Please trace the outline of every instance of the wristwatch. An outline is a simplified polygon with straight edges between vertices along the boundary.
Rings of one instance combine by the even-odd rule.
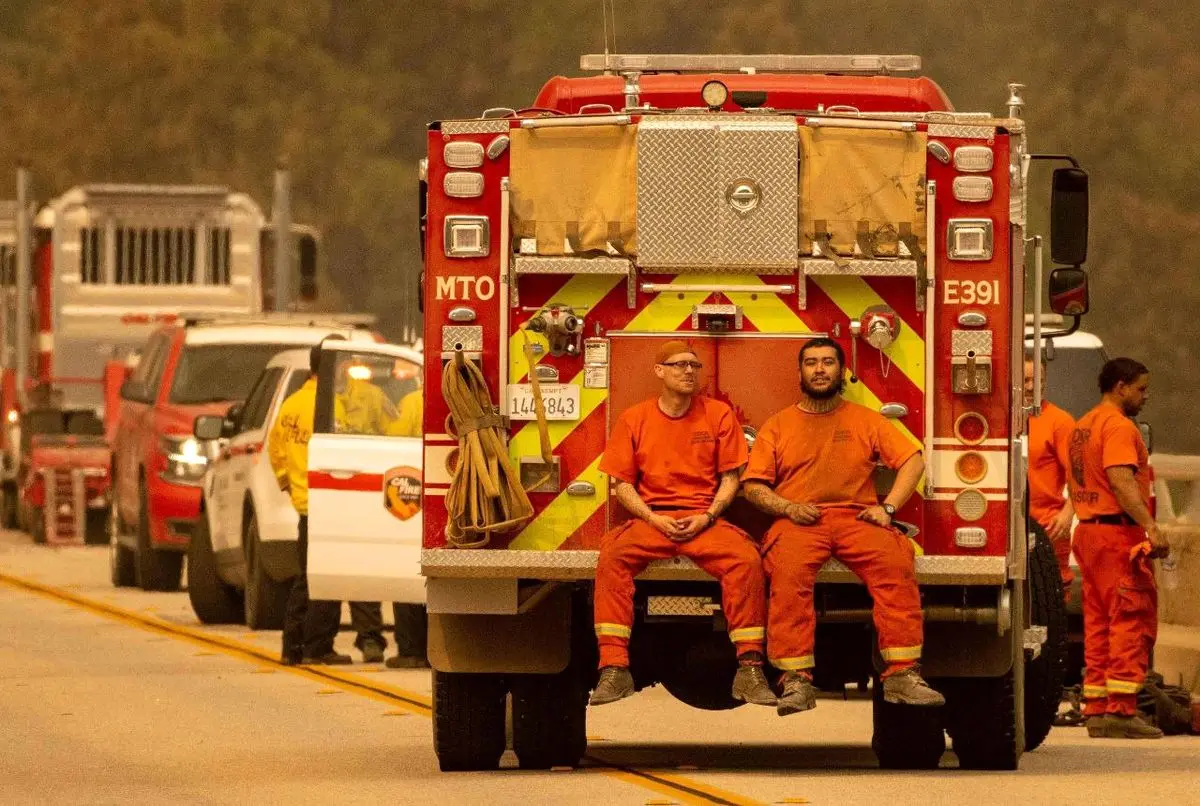
[[[706,511],[704,514],[708,517],[708,526],[710,527],[714,524],[716,520],[716,516],[710,511]]]
[[[883,509],[890,518],[894,518],[896,511],[896,507],[886,502],[881,505]]]

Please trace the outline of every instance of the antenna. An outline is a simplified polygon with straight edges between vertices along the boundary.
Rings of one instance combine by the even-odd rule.
[[[602,8],[603,30],[603,43],[606,63],[610,54],[609,37],[609,20],[611,16],[612,23],[611,25],[612,35],[611,39],[612,45],[612,51],[616,51],[617,47],[616,32],[616,23],[615,0],[601,0]]]

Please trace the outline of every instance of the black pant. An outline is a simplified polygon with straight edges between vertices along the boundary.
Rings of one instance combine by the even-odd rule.
[[[298,556],[299,572],[293,581],[286,608],[282,641],[282,652],[284,659],[298,661],[304,658],[316,658],[327,654],[333,650],[334,639],[340,625],[341,603],[337,601],[322,600],[310,601],[307,581],[308,517],[302,514],[299,519],[297,552]]]
[[[393,603],[394,637],[398,655],[426,658],[427,619],[425,607],[419,604]],[[361,651],[367,642],[373,642],[382,647],[386,647],[386,640],[383,635],[382,612],[380,602],[354,602],[350,604],[352,628],[358,633],[355,644]]]

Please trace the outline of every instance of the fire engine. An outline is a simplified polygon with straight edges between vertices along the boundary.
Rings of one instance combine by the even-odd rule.
[[[273,231],[257,203],[248,196],[219,186],[95,184],[74,187],[41,207],[32,221],[24,220],[31,256],[27,293],[22,294],[18,281],[20,203],[0,209],[0,256],[3,260],[3,380],[0,397],[4,525],[29,528],[40,542],[104,540],[110,481],[104,417],[115,415],[114,395],[137,351],[152,331],[185,311],[201,314],[257,313],[273,305]],[[292,226],[305,301],[315,296],[317,238],[311,228]]]
[[[609,430],[623,409],[658,393],[650,370],[657,347],[668,338],[687,338],[702,359],[707,393],[732,405],[750,442],[765,419],[798,399],[796,354],[807,338],[830,336],[848,356],[846,397],[883,413],[924,453],[927,470],[918,494],[898,515],[914,543],[926,625],[923,673],[948,698],[944,708],[922,710],[885,703],[875,684],[873,749],[885,768],[933,768],[950,738],[962,768],[1010,769],[1047,735],[1062,690],[1062,593],[1050,546],[1029,542],[1024,511],[1022,327],[1026,302],[1040,314],[1043,246],[1026,234],[1030,166],[1044,158],[1029,151],[1020,85],[1010,85],[1006,115],[958,112],[914,56],[622,55],[583,56],[584,77],[552,77],[530,107],[432,123],[420,171],[425,331],[426,380],[422,569],[427,581],[435,747],[442,770],[494,769],[505,749],[506,697],[511,699],[512,746],[522,768],[575,765],[586,750],[585,709],[597,670],[590,593],[601,535],[627,517],[598,468]],[[737,707],[729,692],[735,665],[715,583],[686,559],[655,562],[638,580],[630,667],[639,688],[659,683],[679,700],[707,710]],[[822,688],[869,681],[880,669],[866,590],[842,564],[831,560],[818,578],[817,677]],[[1066,157],[1053,175],[1051,308],[1070,315],[1086,313],[1087,174]],[[759,536],[766,523],[742,500],[728,517]],[[345,457],[312,452],[310,466],[345,468]]]

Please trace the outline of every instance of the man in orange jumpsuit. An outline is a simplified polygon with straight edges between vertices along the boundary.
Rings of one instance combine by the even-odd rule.
[[[771,664],[784,671],[777,711],[781,716],[813,708],[816,703],[811,673],[814,663],[815,618],[813,592],[818,571],[831,556],[837,557],[864,581],[874,600],[874,617],[880,650],[887,667],[882,675],[885,701],[917,705],[942,705],[945,699],[921,678],[918,667],[923,637],[923,617],[914,568],[914,551],[907,538],[891,525],[893,515],[911,496],[924,470],[920,453],[882,415],[841,398],[845,362],[842,348],[830,338],[811,339],[800,351],[801,397],[799,403],[770,417],[759,432],[744,479],[746,497],[759,508],[777,518],[764,537],[763,566],[771,581],[768,623],[768,652]],[[872,475],[878,461],[898,471],[894,487],[881,504],[877,498]]]
[[[1074,507],[1064,495],[1069,457],[1069,444],[1076,423],[1070,414],[1045,399],[1046,363],[1042,360],[1042,410],[1040,415],[1029,418],[1028,465],[1029,497],[1029,514],[1045,531],[1052,543],[1058,562],[1064,590],[1064,597],[1068,599],[1074,575],[1070,567],[1071,535]],[[1033,405],[1033,389],[1034,359],[1027,355],[1024,364],[1024,390],[1025,406]]]
[[[628,643],[633,622],[634,579],[651,561],[683,554],[720,582],[723,606],[739,664],[732,687],[733,698],[756,704],[774,705],[777,700],[763,673],[765,628],[765,585],[758,549],[749,536],[719,517],[739,491],[739,474],[747,460],[747,445],[734,413],[727,404],[698,395],[701,364],[693,350],[683,341],[669,341],[659,349],[653,371],[662,384],[660,394],[624,411],[613,428],[599,468],[615,482],[615,494],[633,518],[602,537],[595,581],[595,626],[600,652],[600,678],[589,702],[596,706],[631,696],[635,685],[629,670]]]
[[[1127,357],[1108,361],[1098,377],[1102,401],[1079,420],[1071,438],[1069,487],[1079,522],[1073,544],[1082,580],[1085,672],[1083,688],[1088,735],[1097,738],[1160,738],[1163,732],[1142,720],[1136,713],[1137,694],[1144,682],[1157,632],[1157,591],[1149,558],[1167,556],[1169,548],[1149,510],[1150,485],[1147,449],[1133,418],[1148,400],[1149,372],[1144,365]]]

